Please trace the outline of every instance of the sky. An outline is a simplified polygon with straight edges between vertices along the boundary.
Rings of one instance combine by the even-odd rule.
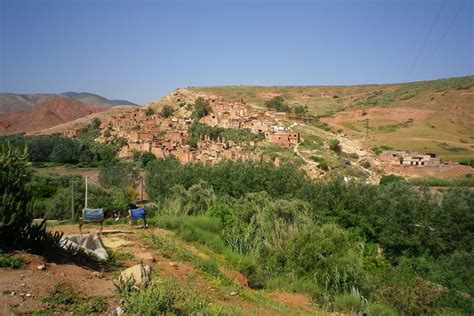
[[[276,0],[161,0],[0,0],[0,92],[26,93],[78,91],[95,93],[111,99],[125,99],[141,104],[145,104],[169,93],[176,88],[192,86],[251,85],[348,85],[372,83],[393,83],[472,75],[474,67],[473,10],[474,0],[334,0],[330,1]]]

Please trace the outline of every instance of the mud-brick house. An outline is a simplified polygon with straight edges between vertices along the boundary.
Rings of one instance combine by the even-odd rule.
[[[439,158],[433,157],[429,155],[425,154],[408,154],[404,156],[403,157],[402,164],[406,166],[432,166],[439,165]]]
[[[273,133],[268,131],[265,135],[266,140],[273,144],[280,145],[278,146],[290,147],[290,146],[298,144],[300,141],[300,137],[299,133],[291,132],[277,132]]]
[[[174,154],[178,161],[184,164],[184,163],[188,163],[192,162],[196,160],[196,156],[197,152],[196,151],[191,149],[188,147],[183,147],[181,148],[177,148],[177,149]]]
[[[130,142],[127,144],[129,152],[131,152],[135,150],[143,152],[147,152],[151,150],[151,141],[148,141],[144,142]]]
[[[167,132],[164,136],[164,139],[181,145],[185,145],[187,143],[188,139],[188,134],[186,130],[177,130],[175,131],[171,131]]]
[[[201,123],[206,124],[211,126],[215,126],[219,124],[219,119],[216,114],[211,113],[211,114],[201,118],[200,121]]]
[[[132,141],[150,141],[152,140],[154,136],[158,131],[132,131],[131,133],[131,137]]]
[[[412,166],[436,166],[440,164],[439,158],[438,158],[433,155],[406,152],[402,151],[397,151],[391,150],[389,151],[384,151],[379,154],[379,158],[383,161],[391,165]]]
[[[68,137],[79,137],[81,134],[82,130],[80,129],[71,129],[73,130],[68,130],[64,132],[64,135]]]

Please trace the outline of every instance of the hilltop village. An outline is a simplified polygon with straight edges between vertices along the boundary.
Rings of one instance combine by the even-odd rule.
[[[101,123],[100,127],[104,142],[107,138],[116,137],[122,137],[127,140],[120,152],[120,157],[130,157],[134,151],[145,152],[150,152],[157,157],[175,156],[181,163],[197,162],[213,164],[225,159],[236,160],[271,160],[267,157],[263,157],[257,149],[258,142],[264,140],[272,144],[285,147],[292,147],[300,142],[300,135],[289,128],[284,126],[281,121],[287,118],[287,114],[283,112],[259,111],[252,109],[241,99],[230,101],[215,97],[201,97],[203,101],[208,107],[208,113],[200,118],[192,118],[193,104],[181,102],[178,91],[175,96],[180,108],[172,110],[170,115],[165,115],[161,112],[153,111],[148,108],[136,108],[129,112],[109,117]],[[247,137],[228,137],[221,135],[211,135],[204,133],[196,135],[192,133],[192,126],[197,123],[204,127],[238,130],[237,133]],[[70,131],[68,132],[77,135],[81,131]]]

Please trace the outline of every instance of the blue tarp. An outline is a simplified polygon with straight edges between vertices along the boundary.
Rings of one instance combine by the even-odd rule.
[[[103,209],[94,209],[84,208],[82,211],[83,222],[84,221],[102,221],[104,218],[104,213]]]
[[[135,220],[144,218],[145,214],[145,210],[142,208],[139,208],[135,209],[130,209],[131,220]]]

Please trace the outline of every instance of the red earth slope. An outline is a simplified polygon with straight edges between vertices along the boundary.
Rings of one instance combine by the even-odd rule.
[[[102,108],[90,106],[83,103],[66,97],[54,96],[34,106],[28,110],[0,115],[0,134],[7,134],[24,132],[27,134],[40,130],[75,120],[93,113],[99,112],[105,110]]]

